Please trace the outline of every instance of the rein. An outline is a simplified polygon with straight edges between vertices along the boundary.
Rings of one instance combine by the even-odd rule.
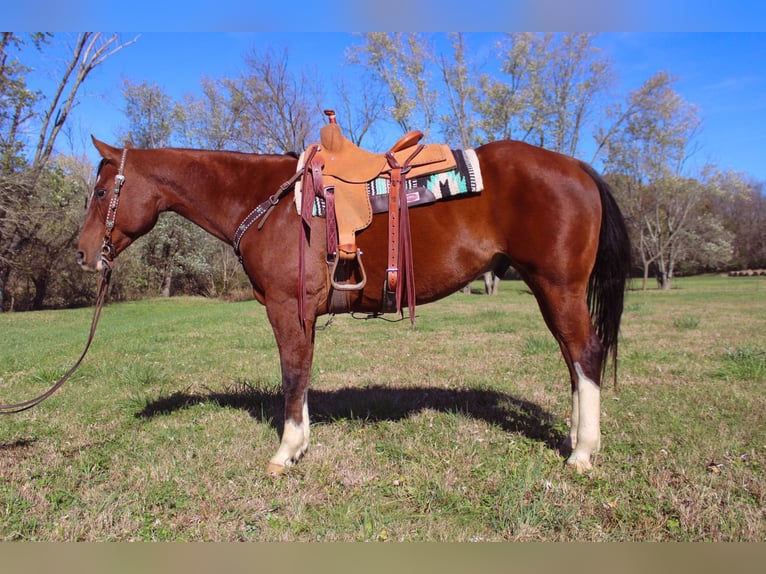
[[[112,271],[115,251],[111,240],[121,188],[125,180],[123,173],[127,152],[124,148],[118,173],[115,177],[115,186],[114,193],[109,205],[105,223],[105,234],[102,247],[101,260],[102,266],[97,291],[96,304],[88,338],[84,349],[81,355],[72,367],[46,392],[34,398],[14,404],[0,404],[0,415],[15,414],[29,409],[39,404],[54,394],[71,376],[77,369],[85,357],[94,338],[102,309],[106,299]]]

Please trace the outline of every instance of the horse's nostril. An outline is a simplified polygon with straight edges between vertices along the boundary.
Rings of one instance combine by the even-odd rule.
[[[82,265],[84,263],[85,255],[83,251],[77,251],[76,256],[76,262],[78,265]]]

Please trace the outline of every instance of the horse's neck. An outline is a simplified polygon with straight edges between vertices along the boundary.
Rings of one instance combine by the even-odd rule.
[[[178,162],[174,171],[177,175],[167,195],[167,210],[174,211],[223,241],[231,242],[236,229],[243,219],[254,207],[274,193],[282,182],[280,172],[287,179],[294,167],[284,170],[291,160],[277,156],[263,156],[230,152],[195,151],[185,151],[188,156]]]

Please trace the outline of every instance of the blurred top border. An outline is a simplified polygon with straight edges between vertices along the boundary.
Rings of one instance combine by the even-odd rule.
[[[766,32],[766,3],[753,0],[644,0],[627,3],[619,0],[387,0],[381,3],[362,0],[326,0],[320,3],[301,0],[274,2],[266,0],[218,0],[211,2],[168,0],[134,0],[119,2],[112,0],[25,0],[4,3],[0,16],[0,28],[6,31],[44,31],[55,32],[97,30],[160,32],[242,32],[441,31],[483,31],[487,32],[536,31],[712,32]]]

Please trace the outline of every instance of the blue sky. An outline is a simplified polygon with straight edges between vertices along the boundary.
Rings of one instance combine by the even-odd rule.
[[[679,78],[675,90],[687,101],[698,106],[703,123],[698,143],[700,148],[691,160],[690,168],[712,162],[723,168],[742,171],[761,181],[766,180],[766,33],[601,33],[596,42],[614,61],[617,77],[616,93],[627,94],[661,69]],[[353,77],[354,68],[346,64],[344,54],[346,47],[359,41],[352,33],[298,33],[276,32],[242,33],[155,32],[151,33],[120,32],[123,41],[139,36],[138,40],[108,60],[88,78],[71,122],[76,150],[91,153],[87,138],[91,133],[104,140],[114,141],[119,128],[125,125],[121,87],[124,79],[156,83],[177,100],[187,93],[198,93],[201,77],[234,77],[244,69],[244,54],[250,50],[288,49],[290,66],[295,70],[310,69],[322,78]],[[468,38],[477,58],[490,52],[501,33],[469,33]],[[48,52],[34,77],[45,90],[44,70],[57,66],[55,54]],[[586,145],[580,156],[591,159]],[[591,140],[587,132],[582,139]],[[333,107],[332,101],[324,107]]]

